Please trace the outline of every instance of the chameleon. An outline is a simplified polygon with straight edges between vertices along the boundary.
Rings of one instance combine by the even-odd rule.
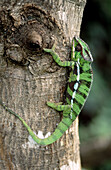
[[[61,121],[58,125],[55,130],[48,138],[42,139],[41,139],[34,134],[34,133],[24,120],[17,114],[8,108],[4,103],[0,101],[0,103],[9,113],[14,115],[15,116],[22,122],[35,142],[40,145],[47,145],[51,144],[59,139],[66,131],[72,124],[81,111],[85,103],[90,91],[93,79],[93,74],[91,64],[93,60],[90,50],[88,46],[82,39],[78,37],[74,37],[72,40],[71,53],[71,57],[70,61],[61,61],[60,57],[59,56],[55,51],[55,43],[51,49],[49,49],[43,48],[44,52],[49,53],[53,58],[53,59],[59,66],[64,67],[70,67],[71,69],[69,76],[69,78],[66,93],[66,105],[61,102],[59,103],[47,102],[47,105],[52,108],[59,112],[62,111],[63,113],[63,117]]]

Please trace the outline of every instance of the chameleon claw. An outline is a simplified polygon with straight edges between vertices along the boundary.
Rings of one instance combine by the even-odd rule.
[[[52,47],[52,50],[55,51],[55,46],[56,48],[55,42]]]
[[[50,53],[55,51],[55,47],[56,47],[55,43],[54,43],[51,49],[43,48],[44,51]]]

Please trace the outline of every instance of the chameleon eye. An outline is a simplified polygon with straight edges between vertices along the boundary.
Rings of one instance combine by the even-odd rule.
[[[79,44],[75,47],[75,51],[79,51],[78,52],[82,50],[82,48],[80,44]]]

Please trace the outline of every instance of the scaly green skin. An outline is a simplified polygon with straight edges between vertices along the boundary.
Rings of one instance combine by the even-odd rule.
[[[48,145],[54,142],[60,138],[63,134],[70,126],[79,114],[88,96],[92,82],[93,78],[91,66],[91,64],[93,60],[89,49],[86,43],[82,40],[80,38],[74,37],[72,41],[72,48],[71,57],[71,61],[61,61],[59,57],[55,52],[55,48],[53,45],[52,49],[44,49],[44,51],[50,53],[52,56],[54,60],[59,66],[66,67],[71,67],[72,71],[70,72],[69,81],[67,89],[66,100],[67,105],[62,105],[62,103],[57,103],[47,102],[47,105],[52,108],[58,111],[63,111],[63,118],[61,122],[60,122],[52,135],[47,138],[43,139],[38,138],[27,124],[21,117],[11,110],[9,109],[0,101],[0,104],[8,111],[19,119],[21,120],[21,121],[27,129],[29,133],[32,137],[35,142],[41,145]]]

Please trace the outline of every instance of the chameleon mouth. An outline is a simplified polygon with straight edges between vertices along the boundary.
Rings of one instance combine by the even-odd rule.
[[[88,61],[93,62],[93,59],[91,53],[89,54],[89,52],[85,48],[83,53],[83,49],[81,53],[83,58],[84,58],[84,60]],[[84,54],[83,54],[84,53]]]

